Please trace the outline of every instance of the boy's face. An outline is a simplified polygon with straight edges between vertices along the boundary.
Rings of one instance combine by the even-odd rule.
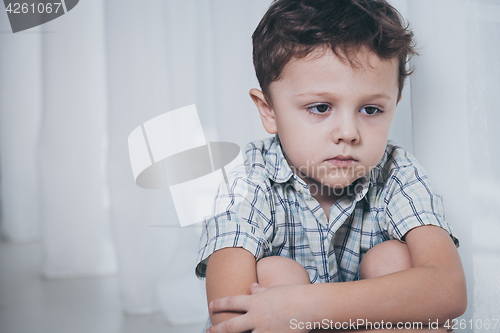
[[[270,134],[278,133],[287,160],[292,170],[308,184],[311,193],[318,201],[335,199],[345,194],[341,190],[369,172],[380,162],[385,149],[392,120],[398,100],[398,59],[383,60],[367,49],[361,49],[355,60],[356,67],[333,54],[332,50],[316,51],[304,58],[291,60],[283,69],[280,80],[272,82],[269,89],[272,106],[266,103],[261,91],[253,89],[250,93],[259,110],[265,128]]]

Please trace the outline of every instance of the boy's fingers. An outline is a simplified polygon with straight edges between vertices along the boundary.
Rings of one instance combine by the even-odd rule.
[[[209,307],[211,311],[216,312],[232,311],[237,312],[246,312],[248,309],[248,303],[250,300],[248,295],[242,295],[240,296],[234,296],[223,298],[217,299],[210,302]]]
[[[237,333],[251,331],[251,329],[246,322],[244,314],[243,316],[235,317],[233,318],[213,326],[208,329],[206,333]]]

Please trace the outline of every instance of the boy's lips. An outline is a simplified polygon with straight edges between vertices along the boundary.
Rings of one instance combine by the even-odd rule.
[[[333,158],[327,160],[328,163],[335,165],[333,166],[341,167],[352,166],[358,161],[351,156],[349,155],[338,155]]]

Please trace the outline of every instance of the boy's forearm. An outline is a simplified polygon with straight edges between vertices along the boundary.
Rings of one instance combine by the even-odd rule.
[[[465,311],[466,303],[466,292],[465,279],[459,256],[447,233],[441,229],[433,227],[424,227],[415,229],[407,234],[407,241],[410,251],[414,268],[371,279],[351,282],[318,284],[302,286],[296,286],[297,296],[302,298],[298,303],[304,302],[302,307],[307,313],[307,321],[320,321],[324,319],[331,319],[338,322],[342,322],[360,318],[373,322],[378,322],[382,320],[393,323],[418,321],[424,323],[437,320],[441,323],[459,316]]]
[[[309,295],[304,303],[309,308],[313,303],[317,305],[312,311],[308,311],[307,322],[324,323],[323,319],[328,319],[329,327],[335,327],[335,324],[357,323],[358,318],[362,320],[361,324],[352,326],[360,329],[321,329],[311,330],[310,333],[367,332],[447,332],[447,329],[442,326],[447,320],[457,317],[446,310],[446,306],[439,302],[435,302],[434,299],[444,298],[433,284],[429,283],[429,288],[425,288],[425,281],[432,280],[433,274],[421,269],[412,269],[373,279],[343,283],[328,283],[303,286],[309,289],[298,294]],[[398,285],[403,288],[399,296],[391,297],[394,293],[394,287]],[[400,323],[404,324],[411,323],[413,328],[406,329],[397,327]],[[370,329],[365,327],[365,322],[370,322],[379,329]],[[414,283],[414,288],[409,287],[414,279],[418,281],[419,275],[422,280]],[[439,327],[429,327],[429,324],[435,324],[437,320]],[[450,304],[453,303],[453,297],[450,297]],[[404,280],[408,283],[400,283]],[[391,323],[389,329],[387,323]],[[335,301],[336,299],[345,301]]]
[[[394,322],[439,320],[443,322],[447,319],[451,319],[459,315],[454,308],[454,295],[442,286],[449,282],[441,279],[433,272],[434,268],[428,267],[414,268],[373,279],[351,282],[318,284],[307,286],[298,286],[310,289],[305,292],[309,301],[311,321],[320,321],[326,318],[342,322],[352,319],[362,318],[374,322],[382,320]]]

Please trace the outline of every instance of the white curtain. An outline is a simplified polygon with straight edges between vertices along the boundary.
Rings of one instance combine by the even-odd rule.
[[[267,136],[248,95],[249,89],[257,86],[252,69],[250,35],[271,1],[264,1],[150,1],[140,6],[131,1],[85,0],[60,18],[28,31],[12,34],[5,11],[0,16],[3,32],[0,36],[0,155],[2,214],[2,234],[6,239],[22,241],[40,239],[43,245],[43,274],[50,278],[93,276],[118,272],[124,311],[135,314],[163,311],[170,323],[177,324],[206,321],[207,314],[204,284],[194,276],[199,232],[196,228],[180,228],[168,190],[145,190],[135,185],[128,156],[127,137],[133,129],[148,120],[167,111],[195,103],[208,141],[232,141],[242,146],[250,140]]]
[[[44,250],[43,274],[50,277],[104,274],[115,272],[116,267],[113,247],[111,243],[105,197],[106,181],[105,177],[107,138],[106,134],[107,103],[103,7],[101,0],[84,2],[78,10],[42,26],[42,87],[42,118],[38,146],[41,213],[41,238]]]
[[[8,239],[22,241],[40,239],[43,244],[43,273],[50,278],[118,273],[124,310],[129,313],[148,313],[162,310],[168,320],[175,324],[203,321],[207,318],[204,285],[194,275],[199,229],[180,228],[168,190],[145,190],[134,185],[127,147],[127,137],[133,129],[153,117],[189,104],[196,104],[207,141],[231,141],[243,147],[249,141],[267,136],[247,91],[257,86],[251,59],[251,34],[271,1],[191,0],[152,0],[142,3],[120,0],[84,0],[64,16],[28,31],[12,34],[4,11],[0,15],[0,144],[1,233]],[[500,204],[499,177],[494,168],[500,162],[499,135],[495,127],[500,124],[494,99],[499,90],[500,65],[498,61],[500,34],[500,6],[497,0],[392,0],[393,4],[410,20],[419,43],[421,56],[413,60],[416,70],[405,90],[394,121],[391,137],[414,153],[427,170],[437,191],[443,194],[447,217],[461,241],[460,253],[467,273],[469,292],[469,311],[464,318],[498,318],[500,287],[494,278],[500,259],[498,244],[500,226],[492,208]]]
[[[6,13],[2,12],[0,16],[0,30],[5,33],[0,34],[0,198],[1,202],[0,213],[1,222],[0,229],[3,235],[14,241],[32,241],[38,238],[39,232],[39,207],[37,165],[36,160],[37,142],[42,111],[41,76],[41,42],[40,27],[33,28],[30,34],[23,34],[19,36],[9,33],[10,27]]]
[[[419,43],[421,56],[414,60],[416,70],[411,80],[412,87],[413,137],[415,155],[427,170],[437,191],[443,194],[447,218],[461,240],[460,252],[468,283],[469,307],[464,319],[471,320],[478,333],[484,320],[500,318],[500,286],[497,278],[500,265],[500,250],[498,239],[500,235],[500,220],[495,210],[500,204],[500,177],[497,169],[500,162],[499,136],[500,114],[496,111],[500,89],[500,64],[498,56],[500,52],[500,1],[446,0],[410,0],[408,4],[408,13]]]

